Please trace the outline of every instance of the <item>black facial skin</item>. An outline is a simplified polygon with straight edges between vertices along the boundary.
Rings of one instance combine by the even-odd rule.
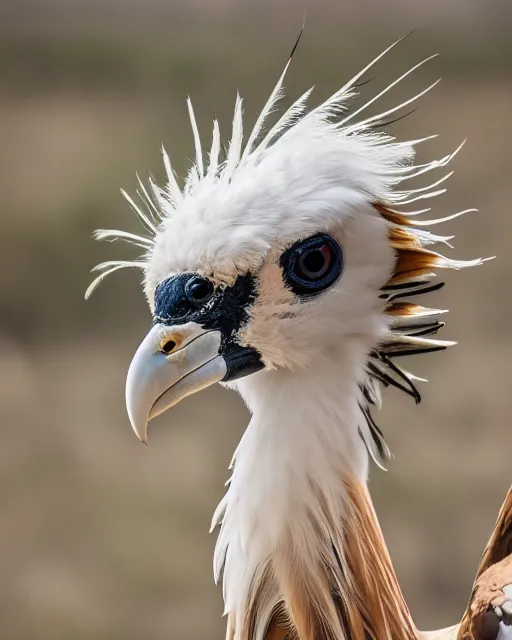
[[[264,367],[260,355],[256,349],[240,346],[236,340],[237,333],[249,320],[248,308],[256,300],[256,279],[250,274],[238,276],[233,286],[215,290],[209,279],[194,273],[185,273],[168,278],[157,287],[155,294],[155,303],[154,322],[169,325],[177,325],[189,322],[196,322],[208,330],[219,330],[222,336],[220,351],[226,362],[227,372],[222,381],[231,381],[258,371]]]
[[[169,325],[176,325],[194,322],[209,330],[218,330],[221,334],[220,352],[226,361],[227,371],[223,381],[234,380],[258,371],[264,368],[260,353],[254,348],[241,346],[235,339],[241,328],[249,322],[249,309],[256,299],[256,279],[252,274],[239,275],[232,286],[216,289],[209,279],[196,273],[183,273],[169,278],[158,285],[155,294],[154,322]],[[339,277],[343,268],[343,251],[337,241],[327,234],[320,233],[295,243],[282,254],[280,261],[285,285],[300,297],[310,297],[330,287]]]

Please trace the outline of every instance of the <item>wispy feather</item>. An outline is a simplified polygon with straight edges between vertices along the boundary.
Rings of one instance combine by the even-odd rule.
[[[121,193],[128,202],[140,220],[150,233],[154,235],[156,234],[156,227],[153,223],[133,200],[125,190],[121,188]]]
[[[109,261],[96,265],[91,271],[102,271],[102,273],[95,278],[88,287],[85,293],[85,299],[88,299],[101,282],[109,275],[123,268],[135,268],[144,269],[148,264],[144,261],[117,261]]]
[[[149,214],[151,218],[155,225],[159,224],[161,220],[161,212],[155,204],[149,194],[144,184],[141,180],[137,173],[137,179],[139,186],[140,190],[136,190],[139,197],[144,203]]]
[[[347,133],[365,129],[369,127],[370,124],[377,123],[381,123],[383,118],[396,112],[416,101],[432,90],[440,82],[440,78],[422,91],[416,94],[412,97],[396,106],[359,122],[356,124],[346,128]]]
[[[163,145],[161,149],[163,158],[164,166],[166,171],[168,183],[167,186],[169,196],[171,200],[172,204],[176,206],[181,201],[183,197],[182,192],[179,186],[173,169],[170,160],[169,156],[166,151]]]
[[[221,145],[220,135],[220,131],[218,121],[215,119],[213,122],[212,140],[210,153],[209,156],[209,164],[207,172],[207,177],[211,179],[216,176],[219,166],[219,157]]]
[[[374,103],[411,74],[425,64],[438,56],[438,54],[435,54],[421,61],[388,85],[379,93],[340,121],[339,126],[345,126],[345,124],[361,113]]]
[[[268,118],[284,94],[284,80],[292,60],[301,38],[304,30],[303,26],[292,49],[287,63],[268,99],[259,115],[253,128],[250,134],[244,151],[242,156],[242,160],[246,160],[253,150],[253,148]]]
[[[191,126],[193,134],[195,150],[196,164],[198,173],[200,177],[204,177],[204,170],[202,150],[201,145],[200,136],[196,119],[191,100],[189,95],[187,99],[187,104]]]
[[[129,243],[146,249],[154,245],[154,239],[148,238],[124,231],[115,230],[97,229],[93,235],[95,239],[100,241],[105,240],[110,241],[123,240]]]
[[[417,227],[426,226],[430,226],[439,224],[453,220],[468,213],[474,212],[478,212],[478,209],[470,208],[441,218],[429,220],[415,220],[413,224]],[[409,216],[410,214],[406,214]]]
[[[243,101],[239,94],[237,93],[235,104],[232,128],[232,134],[230,143],[225,167],[222,175],[229,180],[233,175],[234,172],[240,161],[240,156],[242,147],[243,135]]]
[[[275,141],[278,136],[289,128],[304,114],[307,104],[307,102],[313,90],[312,86],[295,102],[291,105],[272,128],[268,132],[253,152],[257,155],[262,153],[271,143]]]

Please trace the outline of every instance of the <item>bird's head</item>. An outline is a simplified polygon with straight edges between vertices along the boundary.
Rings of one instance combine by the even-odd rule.
[[[183,188],[179,187],[168,157],[164,152],[168,181],[164,188],[141,186],[142,207],[128,199],[150,233],[149,238],[116,231],[98,231],[98,238],[122,237],[147,250],[141,261],[104,263],[92,288],[110,272],[129,265],[144,269],[145,292],[153,315],[153,325],[134,356],[127,378],[127,407],[134,431],[145,442],[148,421],[185,397],[219,381],[238,385],[237,380],[270,370],[315,372],[318,361],[356,357],[361,363],[360,387],[368,403],[376,400],[375,382],[392,383],[417,396],[412,380],[392,363],[391,357],[397,353],[441,349],[447,344],[424,337],[440,328],[435,311],[396,300],[400,296],[432,289],[427,280],[435,267],[460,267],[479,262],[452,261],[424,247],[435,242],[447,242],[447,238],[413,227],[409,217],[419,212],[399,213],[396,207],[437,194],[438,183],[410,191],[399,188],[402,182],[446,165],[454,154],[424,165],[413,164],[414,146],[419,141],[401,142],[378,130],[388,115],[404,105],[365,120],[357,119],[369,103],[350,113],[345,107],[365,69],[320,106],[306,111],[310,90],[291,106],[271,129],[265,130],[265,120],[282,94],[283,72],[244,147],[241,98],[237,98],[230,144],[222,159],[219,128],[215,121],[208,163],[204,160],[192,106],[188,103],[197,156]]]

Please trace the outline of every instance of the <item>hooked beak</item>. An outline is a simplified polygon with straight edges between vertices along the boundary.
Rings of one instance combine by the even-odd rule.
[[[221,332],[216,330],[206,330],[194,321],[183,325],[167,326],[160,324],[153,326],[137,350],[129,367],[126,384],[126,402],[129,418],[134,431],[141,441],[147,444],[147,430],[149,421],[186,397],[223,379],[227,372],[226,360],[219,353],[221,342]]]

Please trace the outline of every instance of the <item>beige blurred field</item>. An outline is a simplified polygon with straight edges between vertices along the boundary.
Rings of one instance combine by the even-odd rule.
[[[142,447],[131,432],[124,410],[124,377],[131,356],[150,321],[136,273],[121,272],[105,282],[88,304],[82,300],[91,267],[100,260],[133,255],[129,247],[93,244],[91,233],[97,227],[138,228],[118,189],[136,190],[136,172],[163,177],[159,148],[163,141],[183,175],[194,147],[187,123],[185,97],[191,94],[207,141],[214,111],[227,133],[237,87],[245,98],[247,122],[253,120],[281,70],[303,19],[305,2],[134,0],[105,2],[4,0],[0,7],[0,308],[0,640],[220,639],[223,635],[220,591],[213,584],[211,564],[214,536],[208,534],[210,517],[223,492],[229,460],[248,418],[239,399],[218,388],[186,401],[152,426],[150,448]],[[455,253],[462,258],[497,254],[498,259],[478,269],[446,275],[447,288],[431,297],[439,307],[452,309],[443,336],[461,342],[456,348],[409,363],[416,372],[430,379],[419,407],[389,390],[380,419],[395,455],[386,474],[374,469],[370,484],[405,594],[421,628],[455,623],[465,606],[478,558],[512,477],[511,383],[512,173],[512,13],[510,2],[478,0],[344,3],[326,0],[308,5],[306,30],[287,83],[291,97],[314,83],[316,100],[327,95],[393,40],[416,27],[420,28],[378,67],[375,80],[361,90],[368,97],[418,60],[432,53],[442,54],[379,104],[389,106],[443,75],[443,83],[419,103],[419,110],[391,129],[399,137],[442,134],[419,151],[422,159],[446,154],[468,136],[467,145],[456,160],[448,194],[433,203],[440,216],[473,206],[481,211],[445,225],[445,233],[457,233]]]

